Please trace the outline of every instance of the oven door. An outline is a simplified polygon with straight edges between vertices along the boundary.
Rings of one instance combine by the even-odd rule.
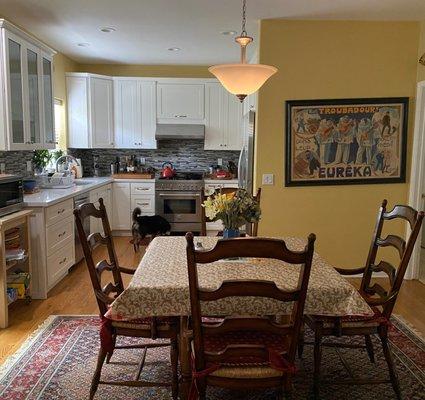
[[[157,193],[156,206],[156,212],[172,224],[175,223],[201,223],[201,195],[197,192],[183,192],[161,191]]]

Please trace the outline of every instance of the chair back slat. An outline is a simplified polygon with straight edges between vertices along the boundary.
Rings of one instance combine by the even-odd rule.
[[[400,237],[396,235],[388,235],[385,239],[377,238],[377,245],[381,247],[385,247],[390,246],[396,248],[399,254],[399,255],[401,259],[405,250],[406,244],[405,240]]]
[[[287,335],[291,334],[293,329],[292,325],[286,324],[288,325],[279,324],[275,322],[269,317],[258,317],[254,318],[238,317],[233,317],[226,317],[225,321],[221,321],[214,324],[213,323],[203,324],[203,329],[205,333],[212,335],[221,335],[238,330],[248,330],[252,325],[253,318],[255,322],[257,328],[262,331],[265,332],[278,335]]]
[[[112,303],[117,296],[123,292],[124,288],[123,283],[115,250],[109,222],[105,206],[102,198],[99,198],[99,209],[92,203],[86,203],[81,205],[74,210],[75,220],[78,233],[89,272],[92,285],[98,304],[100,314],[103,315],[108,311],[108,305]],[[98,232],[93,233],[87,236],[84,230],[84,220],[87,218],[96,218],[101,220],[104,233],[104,235]],[[99,245],[106,246],[109,260],[101,260],[96,265],[93,255],[93,249]],[[114,282],[110,282],[103,287],[101,281],[101,276],[104,271],[110,271]]]
[[[393,309],[410,260],[411,255],[421,228],[424,212],[419,212],[409,206],[401,205],[397,205],[390,211],[386,210],[388,200],[384,200],[379,210],[371,244],[366,264],[366,268],[361,282],[360,291],[371,304],[378,304],[382,306],[383,315],[388,318],[390,317]],[[395,219],[401,219],[408,222],[411,230],[408,236],[407,241],[397,235],[388,235],[384,238],[381,237],[385,221],[393,220]],[[397,268],[389,262],[385,260],[381,260],[376,264],[376,260],[379,248],[389,246],[393,247],[398,251],[399,261]],[[377,272],[384,272],[388,276],[389,282],[389,288],[388,290],[378,283],[372,282],[373,274]]]
[[[284,292],[278,288],[274,282],[256,280],[258,281],[244,281],[244,285],[242,287],[239,280],[232,281],[228,280],[229,281],[224,281],[218,289],[210,291],[204,290],[199,290],[199,299],[202,301],[213,301],[228,297],[252,296],[253,297],[267,297],[283,301],[296,301],[299,297],[299,290],[288,292]]]
[[[289,362],[294,362],[302,320],[314,249],[315,235],[311,234],[308,239],[308,243],[303,251],[292,251],[288,249],[284,241],[275,239],[241,238],[226,240],[219,240],[213,249],[198,251],[194,248],[193,233],[186,234],[189,283],[196,369],[201,371],[210,362],[224,362],[234,357],[255,356],[266,357],[268,350],[265,346],[254,346],[249,343],[241,343],[236,346],[229,346],[223,351],[205,353],[204,334],[221,335],[230,332],[238,332],[251,331],[261,333],[281,335],[283,341],[288,343],[287,357]],[[220,260],[235,257],[265,258],[279,260],[292,265],[300,273],[297,287],[291,290],[280,289],[275,282],[259,280],[240,280],[224,281],[218,289],[212,290],[205,290],[199,287],[198,276],[198,268],[203,268],[202,264],[209,264],[209,268],[213,267],[210,263]],[[293,302],[292,313],[289,317],[289,322],[284,324],[273,322],[268,318],[256,315],[228,316],[219,323],[202,322],[201,301],[211,302],[235,296],[240,297],[257,297],[268,298],[284,302]],[[261,264],[257,267],[262,268]]]

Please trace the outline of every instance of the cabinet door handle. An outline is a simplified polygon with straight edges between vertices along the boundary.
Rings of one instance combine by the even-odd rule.
[[[66,262],[67,258],[66,257],[62,259],[59,263],[60,265]]]
[[[59,234],[58,233],[58,237],[61,237],[65,235],[66,233],[66,231],[63,232]]]
[[[175,118],[187,118],[187,115],[174,115]]]
[[[58,210],[57,213],[57,214],[61,214],[66,210],[64,209],[60,209],[62,210]]]
[[[147,203],[141,203],[137,202],[136,204],[140,206],[148,206],[151,204]]]
[[[147,191],[151,189],[149,188],[137,187],[136,190],[145,191]]]

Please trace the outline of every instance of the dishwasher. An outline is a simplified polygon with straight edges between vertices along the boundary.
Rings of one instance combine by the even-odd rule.
[[[82,246],[79,237],[76,225],[75,226],[75,264],[81,261],[84,257]],[[78,207],[79,205],[90,202],[89,193],[85,193],[74,197],[74,209]],[[90,233],[90,218],[85,218],[83,224],[84,231],[87,237]]]

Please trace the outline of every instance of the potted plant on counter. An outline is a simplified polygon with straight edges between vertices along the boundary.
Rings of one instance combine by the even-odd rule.
[[[240,235],[239,228],[245,224],[259,221],[261,215],[261,211],[258,202],[245,189],[239,189],[232,193],[226,194],[220,193],[216,193],[208,197],[202,205],[205,209],[205,214],[208,219],[212,221],[222,220],[224,227],[223,234],[223,238],[239,237]]]
[[[34,170],[36,174],[42,174],[45,169],[49,164],[52,158],[52,153],[49,152],[49,150],[43,149],[41,150],[34,150],[33,155],[32,161],[34,166]]]

